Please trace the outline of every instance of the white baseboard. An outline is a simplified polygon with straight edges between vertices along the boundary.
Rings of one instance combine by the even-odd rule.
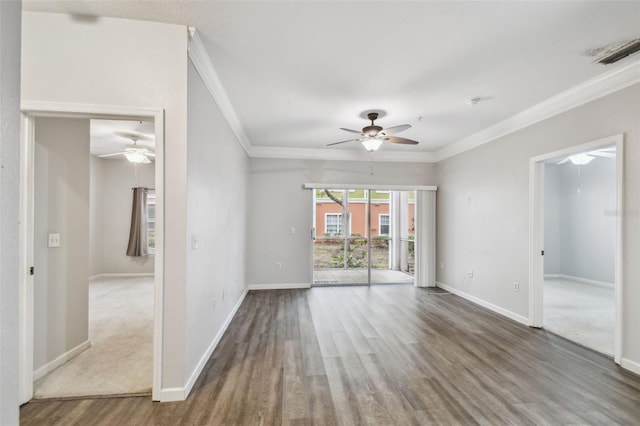
[[[160,402],[167,402],[182,401],[186,400],[185,389],[181,387],[176,388],[165,388],[160,390],[160,394],[159,399]]]
[[[60,366],[67,362],[87,349],[91,346],[91,340],[86,340],[86,341],[59,356],[50,362],[39,368],[33,372],[33,380],[35,381],[43,377]]]
[[[248,290],[273,290],[294,289],[307,289],[311,287],[310,283],[280,283],[278,284],[252,284],[248,286]]]
[[[623,359],[622,357],[620,366],[632,372],[640,375],[640,363],[635,362],[624,358]]]
[[[602,287],[610,288],[614,288],[614,284],[612,283],[593,280],[564,274],[545,274],[544,277],[546,279],[563,279],[580,283]]]
[[[196,381],[221,339],[230,324],[245,298],[249,289],[245,289],[218,332],[196,366],[193,372],[189,378],[185,386],[183,399],[186,399],[193,387]]]
[[[529,326],[529,319],[523,316],[493,304],[455,288],[436,281],[436,286],[485,308],[525,325]]]
[[[156,274],[152,273],[106,273],[94,275],[89,277],[90,282],[91,281],[103,278],[118,278],[118,277],[122,278],[131,277],[131,278],[138,277],[152,277]]]

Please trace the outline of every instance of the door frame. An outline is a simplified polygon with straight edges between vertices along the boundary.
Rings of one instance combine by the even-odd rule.
[[[35,136],[35,118],[40,117],[61,118],[110,119],[129,120],[154,119],[156,152],[155,170],[156,212],[156,247],[154,261],[154,314],[152,399],[159,401],[162,381],[162,365],[164,293],[164,110],[160,108],[148,108],[68,103],[23,101],[21,105],[20,168],[20,219],[19,232],[20,244],[19,289],[20,296],[19,307],[19,404],[25,403],[33,398],[34,316],[34,305],[33,276],[29,274],[29,268],[33,266],[34,252],[34,182],[35,164],[34,160]]]
[[[544,259],[542,253],[544,249],[544,165],[545,161],[555,158],[592,150],[612,145],[616,145],[616,244],[614,286],[615,317],[614,330],[614,362],[620,365],[622,349],[623,290],[623,261],[624,197],[624,133],[611,136],[530,158],[529,165],[529,300],[529,326],[539,328],[543,328],[543,313]]]

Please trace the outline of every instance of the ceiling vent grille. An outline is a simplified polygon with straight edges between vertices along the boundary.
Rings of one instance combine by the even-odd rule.
[[[608,51],[606,55],[596,62],[607,65],[615,63],[626,57],[636,53],[640,51],[640,38],[626,43],[621,46],[617,49]]]

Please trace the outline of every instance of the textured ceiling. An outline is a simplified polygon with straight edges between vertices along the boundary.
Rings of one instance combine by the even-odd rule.
[[[328,143],[351,138],[338,127],[358,129],[367,124],[361,115],[370,109],[382,110],[387,114],[377,122],[384,127],[407,123],[415,127],[398,135],[421,141],[417,147],[388,145],[385,150],[434,151],[484,129],[521,111],[600,74],[637,59],[632,57],[610,66],[596,64],[592,55],[600,50],[640,36],[640,2],[525,1],[509,2],[412,2],[390,1],[367,2],[287,1],[232,2],[196,1],[39,1],[23,0],[24,9],[140,19],[196,26],[252,146],[322,148]],[[474,107],[466,106],[465,101],[474,97],[488,98]],[[332,149],[355,148],[346,144]]]

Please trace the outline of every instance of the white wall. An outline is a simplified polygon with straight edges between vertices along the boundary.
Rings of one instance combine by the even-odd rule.
[[[184,26],[113,18],[77,19],[70,15],[30,12],[24,12],[23,17],[22,69],[22,99],[26,101],[42,101],[161,108],[165,110],[165,224],[165,274],[164,340],[162,378],[162,388],[182,387],[184,383],[184,357],[187,220],[186,215],[187,117],[187,30]]]
[[[615,264],[616,218],[613,213],[616,208],[616,169],[615,158],[597,157],[586,165],[578,166],[568,162],[561,165],[545,163],[545,274],[560,274],[608,283],[614,283]],[[552,192],[547,198],[547,190]]]
[[[89,119],[37,118],[35,128],[34,225],[34,264],[36,272],[34,278],[34,371],[88,340],[89,225]],[[48,233],[60,233],[60,247],[48,248]]]
[[[431,185],[435,183],[435,166],[431,164],[409,163],[378,163],[337,161],[258,159],[253,158],[251,162],[249,187],[250,203],[248,222],[248,261],[247,277],[249,285],[278,284],[310,284],[312,267],[310,234],[312,226],[312,191],[303,189],[305,183],[377,184],[420,185]],[[282,270],[275,270],[275,263],[282,263]],[[290,234],[290,227],[295,227],[296,233]]]
[[[18,266],[19,262],[18,253],[19,242],[18,227],[19,183],[19,152],[20,60],[21,2],[17,2],[0,1],[0,83],[0,189],[0,425],[17,425],[19,416],[17,392],[18,386]]]
[[[155,163],[134,165],[125,159],[105,159],[91,156],[92,178],[91,196],[92,202],[92,229],[93,233],[91,242],[92,252],[91,275],[106,274],[135,273],[154,273],[154,256],[132,257],[126,255],[131,221],[132,195],[132,188],[138,186],[155,188]]]
[[[246,288],[245,272],[247,195],[248,191],[248,158],[193,65],[189,62],[188,73],[188,193],[187,199],[189,247],[187,251],[187,278],[188,286],[186,306],[186,378],[191,377],[209,348]]]
[[[104,208],[103,197],[101,190],[103,183],[102,177],[104,173],[103,168],[104,160],[90,154],[90,218],[89,222],[90,226],[89,238],[90,242],[89,265],[89,270],[90,276],[94,276],[103,273],[103,241],[104,235],[102,221],[102,212]]]
[[[529,158],[624,132],[626,141],[624,176],[624,222],[624,304],[623,333],[624,343],[622,357],[636,363],[640,363],[640,320],[640,286],[636,285],[640,280],[640,248],[637,243],[640,239],[640,216],[631,214],[640,210],[640,84],[622,90],[438,163],[438,186],[437,233],[438,281],[463,291],[521,316],[528,317],[528,240],[529,218],[528,204]],[[511,285],[515,280],[520,282],[520,292],[514,292]],[[462,281],[470,269],[474,269],[474,278]],[[440,262],[444,262],[444,269],[440,269]]]

